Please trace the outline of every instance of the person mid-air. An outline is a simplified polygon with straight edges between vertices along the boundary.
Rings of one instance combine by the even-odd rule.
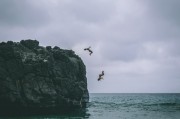
[[[99,74],[98,82],[99,81],[102,79],[103,79],[104,73],[104,72],[103,70],[101,74]]]
[[[91,47],[88,48],[83,49],[86,50],[90,51],[89,52],[89,56],[90,55],[94,52],[90,49]]]

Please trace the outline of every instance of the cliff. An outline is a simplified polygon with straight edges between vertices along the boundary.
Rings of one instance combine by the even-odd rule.
[[[39,46],[39,42],[35,40],[23,40],[19,42],[15,42],[9,41],[5,44],[4,42],[0,43],[0,107],[1,113],[9,113],[13,112],[18,113],[28,113],[33,112],[37,113],[44,112],[50,112],[68,109],[85,107],[87,102],[89,101],[89,94],[87,88],[86,70],[83,62],[80,57],[75,54],[73,50],[63,50],[56,46],[53,48],[50,46],[45,47]]]

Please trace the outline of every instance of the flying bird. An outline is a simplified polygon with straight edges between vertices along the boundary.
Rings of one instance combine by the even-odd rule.
[[[84,49],[85,51],[88,50],[89,51],[89,55],[90,55],[94,52],[90,49],[92,47],[89,47]]]
[[[103,70],[101,74],[99,74],[98,82],[99,81],[102,79],[103,79],[104,73],[104,72]]]

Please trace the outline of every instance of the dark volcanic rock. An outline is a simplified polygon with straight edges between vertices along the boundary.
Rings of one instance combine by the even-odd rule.
[[[22,40],[19,44],[11,41],[0,43],[0,110],[8,113],[12,111],[18,112],[22,111],[27,112],[39,111],[36,113],[43,111],[50,112],[54,110],[58,110],[71,109],[77,107],[85,107],[87,102],[89,101],[89,96],[87,88],[86,70],[84,65],[80,57],[76,55],[72,50],[65,50],[61,49],[57,46],[53,48],[50,46],[45,47],[39,46],[39,42],[35,40]]]

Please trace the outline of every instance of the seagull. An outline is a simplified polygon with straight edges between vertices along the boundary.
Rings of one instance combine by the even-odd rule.
[[[103,70],[101,74],[99,74],[98,82],[99,81],[102,79],[103,79],[104,73],[104,72]]]
[[[84,50],[88,50],[90,52],[89,54],[90,56],[93,52],[90,48],[92,47],[87,47],[89,48],[85,48]]]

